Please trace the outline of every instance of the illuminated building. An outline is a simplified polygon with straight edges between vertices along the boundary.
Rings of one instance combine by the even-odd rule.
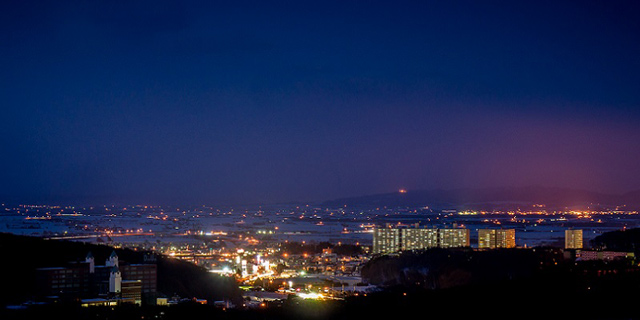
[[[401,231],[397,228],[394,228],[388,225],[386,228],[374,228],[373,237],[373,254],[386,253],[391,253],[399,251],[401,247],[400,240]]]
[[[36,280],[39,296],[55,296],[65,299],[74,300],[99,296],[116,298],[123,302],[129,302],[140,304],[143,295],[150,298],[155,295],[157,284],[157,264],[128,264],[119,262],[117,256],[114,251],[106,261],[105,265],[95,266],[95,258],[89,253],[83,262],[70,262],[67,266],[61,267],[40,268],[36,269]]]
[[[143,294],[151,296],[156,293],[157,289],[157,264],[125,264],[118,268],[122,273],[123,279],[134,280],[138,280],[142,281],[141,288]]]
[[[113,251],[110,256],[105,263],[105,266],[109,267],[118,266],[119,266],[119,262],[118,257],[115,251]]]
[[[579,249],[583,248],[583,234],[582,230],[578,229],[579,230],[567,229],[569,230],[565,230],[565,249]]]
[[[86,257],[85,260],[85,262],[89,264],[89,273],[93,274],[94,272],[95,274],[95,259],[92,254],[93,253],[89,252]]]
[[[633,252],[625,252],[603,251],[593,251],[577,250],[576,255],[576,260],[588,261],[589,260],[612,260],[626,258],[634,258],[635,256]]]
[[[468,229],[456,228],[454,229],[439,229],[439,247],[443,248],[462,247],[468,247],[470,244],[470,234]]]
[[[409,228],[401,229],[401,250],[413,250],[433,248],[438,246],[438,233],[437,229],[433,229],[419,228]]]
[[[121,291],[122,279],[121,273],[117,265],[116,265],[114,266],[113,266],[110,272],[109,281],[109,292],[112,293],[120,293]]]
[[[484,249],[505,248],[513,248],[516,246],[515,241],[515,229],[480,229],[478,232],[478,248]]]
[[[437,247],[449,248],[456,247],[465,247],[469,246],[469,230],[460,228],[448,229],[420,228],[417,224],[412,226],[396,226],[388,225],[385,227],[378,227],[374,228],[373,237],[373,254],[380,254],[391,253],[401,251],[427,249]]]
[[[134,303],[140,305],[142,298],[142,280],[121,280],[121,298],[123,302]]]

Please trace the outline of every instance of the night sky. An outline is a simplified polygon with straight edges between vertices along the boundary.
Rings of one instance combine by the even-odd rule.
[[[467,188],[538,185],[617,193],[640,189],[640,4],[636,1],[289,1],[200,1],[16,1],[0,1],[0,195],[3,201],[64,201],[75,199],[127,200],[142,203],[172,202],[218,204],[294,201],[316,201],[406,189]]]

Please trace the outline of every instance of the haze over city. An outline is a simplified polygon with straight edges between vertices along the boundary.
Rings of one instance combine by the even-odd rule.
[[[0,240],[1,264],[0,319],[267,319],[271,320],[410,319],[418,315],[432,319],[635,319],[640,275],[640,36],[639,1],[167,1],[8,1],[0,1]]]
[[[36,202],[78,200],[228,204],[291,201],[317,201],[400,190],[537,185],[576,188],[609,193],[622,193],[639,189],[640,81],[639,3],[630,1],[605,2],[531,1],[478,3],[474,1],[436,2],[274,2],[250,1],[183,3],[165,1],[107,2],[53,2],[7,1],[0,4],[1,90],[0,145],[2,149],[0,194],[6,199]]]

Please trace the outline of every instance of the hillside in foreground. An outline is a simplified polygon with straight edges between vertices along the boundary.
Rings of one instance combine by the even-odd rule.
[[[96,258],[96,264],[103,264],[114,248],[108,246],[61,240],[45,240],[41,238],[0,233],[0,251],[4,257],[0,266],[0,273],[6,275],[7,286],[12,290],[0,290],[0,305],[20,303],[37,298],[33,295],[36,287],[35,278],[36,269],[46,267],[60,267],[74,261],[83,261],[89,251]],[[190,298],[195,297],[211,301],[229,299],[237,301],[241,299],[240,292],[234,279],[222,277],[210,273],[205,269],[187,262],[159,255],[154,255],[157,266],[158,295],[170,297],[174,295]],[[115,249],[119,259],[128,263],[145,263],[145,256],[152,253],[135,251],[128,249]]]
[[[211,305],[187,304],[172,306],[121,306],[114,308],[84,308],[68,305],[51,305],[21,310],[0,309],[0,319],[48,318],[55,315],[70,319],[275,319],[352,319],[409,318],[419,314],[427,318],[468,319],[486,317],[494,319],[629,319],[638,318],[634,307],[640,282],[640,268],[637,260],[629,259],[606,261],[576,261],[558,248],[522,248],[481,251],[467,249],[434,249],[375,257],[362,269],[363,276],[369,283],[379,285],[385,289],[335,301],[305,300],[291,296],[284,302],[256,309],[221,310]],[[111,252],[111,247],[0,234],[0,248],[9,259],[4,260],[1,271],[12,272],[2,296],[3,301],[19,300],[28,295],[29,286],[27,277],[39,266],[49,266],[75,259],[91,249],[99,262]],[[237,295],[237,287],[228,278],[218,278],[193,265],[177,260],[158,257],[159,288],[164,294],[173,291],[187,297],[194,296],[216,300]],[[622,232],[608,233],[599,240],[602,246],[610,249],[619,246],[635,247],[638,237],[638,229]],[[144,258],[144,253],[127,250],[117,250],[118,255],[125,261],[136,262]]]

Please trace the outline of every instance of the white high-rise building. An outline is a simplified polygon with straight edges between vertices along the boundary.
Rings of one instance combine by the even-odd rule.
[[[95,259],[92,254],[93,253],[89,252],[86,257],[85,260],[85,262],[89,263],[89,271],[91,274],[95,273]]]
[[[122,284],[122,278],[121,273],[117,265],[112,268],[110,272],[109,283],[109,292],[113,293],[117,293],[121,292]]]
[[[105,264],[105,266],[111,267],[115,266],[119,266],[118,257],[114,249],[111,254],[109,258],[107,260]]]

